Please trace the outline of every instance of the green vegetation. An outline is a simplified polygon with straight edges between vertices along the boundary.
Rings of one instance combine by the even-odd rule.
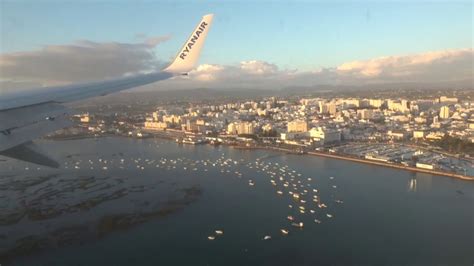
[[[278,133],[276,130],[269,130],[271,131],[267,131],[260,134],[260,137],[278,137],[279,134]]]
[[[457,153],[473,155],[474,153],[474,143],[469,142],[466,140],[464,140],[447,135],[445,135],[442,139],[436,142],[436,145],[449,152],[453,153]]]

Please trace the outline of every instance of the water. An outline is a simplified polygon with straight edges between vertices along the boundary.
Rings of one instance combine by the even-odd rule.
[[[13,265],[329,265],[353,264],[374,265],[390,264],[395,265],[471,265],[474,261],[473,244],[473,223],[474,183],[460,180],[319,157],[292,155],[262,150],[240,150],[227,147],[199,146],[184,146],[164,140],[137,140],[121,138],[105,138],[97,140],[89,139],[69,141],[43,141],[38,144],[53,156],[72,166],[74,162],[81,161],[79,169],[33,169],[23,170],[28,164],[0,162],[0,180],[10,178],[12,173],[23,172],[15,179],[53,173],[64,180],[84,178],[93,174],[97,179],[103,178],[116,189],[144,186],[150,190],[131,192],[120,198],[103,202],[92,208],[36,222],[23,219],[16,225],[0,226],[0,232],[8,237],[2,243],[8,243],[15,234],[34,227],[41,234],[59,227],[95,223],[103,214],[141,212],[150,207],[138,208],[142,202],[148,202],[148,206],[156,206],[171,198],[180,198],[175,192],[183,188],[198,187],[203,193],[190,203],[167,215],[158,216],[125,229],[110,232],[100,237],[91,237],[79,243],[75,242],[13,259]],[[276,189],[270,182],[271,178],[267,172],[255,168],[255,162],[270,167],[287,167],[286,171],[295,170],[293,184],[299,181],[310,190],[318,189],[320,198],[328,205],[327,209],[314,208],[317,213],[298,214],[296,206],[312,206],[310,202],[298,205],[288,194],[279,197],[275,190],[284,188],[279,180]],[[62,194],[55,204],[89,195],[80,189]],[[204,165],[201,160],[222,161],[232,158],[227,167]],[[302,230],[290,226],[287,215],[292,215],[305,224]],[[219,228],[225,231],[212,242],[206,238]],[[108,170],[98,170],[98,156],[107,162]],[[175,164],[167,162],[156,168],[157,160],[178,160]],[[143,170],[128,158],[141,159],[139,165],[146,166]],[[88,159],[94,162],[95,170],[86,169]],[[291,232],[285,237],[279,232],[281,228],[288,228]],[[9,195],[10,206],[14,206],[14,196]],[[265,235],[272,235],[272,240],[262,240]],[[151,164],[143,163],[147,159],[156,161]],[[321,219],[321,224],[313,223],[315,218]],[[256,186],[249,186],[249,178],[254,182]],[[342,200],[343,204],[335,203],[335,199]],[[326,213],[332,214],[334,218],[327,218]],[[50,179],[51,186],[57,185]],[[120,158],[126,158],[122,165]]]

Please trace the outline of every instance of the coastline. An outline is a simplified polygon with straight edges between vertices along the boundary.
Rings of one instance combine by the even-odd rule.
[[[474,181],[474,176],[469,176],[455,173],[451,173],[442,171],[418,168],[417,167],[407,166],[402,165],[393,163],[388,163],[353,157],[343,155],[326,153],[322,152],[312,151],[303,153],[313,156],[317,156],[360,163],[392,168],[413,172],[417,172],[447,177],[454,178],[466,181]],[[220,144],[238,149],[260,149],[271,150],[290,153],[295,154],[299,154],[297,151],[289,149],[279,147],[267,146],[245,146],[231,145],[224,143]],[[93,138],[106,137],[104,136],[90,136],[85,135],[81,136],[68,138],[49,138],[50,140],[57,141],[63,141],[80,139]],[[156,132],[147,132],[152,134],[144,138],[156,138],[169,140],[173,140],[174,136],[165,133],[163,134],[156,134]],[[117,137],[117,135],[111,135],[109,136]],[[118,137],[128,137],[119,135]]]
[[[455,178],[467,181],[474,181],[474,177],[464,175],[460,174],[446,172],[434,170],[425,169],[413,167],[396,164],[387,163],[357,158],[341,155],[332,154],[320,152],[312,151],[304,153],[309,155],[349,161],[360,163],[380,166],[385,167],[394,168],[407,171],[425,173],[440,176]],[[295,154],[299,154],[293,150],[277,147],[264,147],[260,146],[250,147],[232,146],[234,147],[238,147],[238,149],[264,149],[273,150]]]

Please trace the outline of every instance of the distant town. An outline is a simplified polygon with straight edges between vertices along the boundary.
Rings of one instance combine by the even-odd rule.
[[[474,176],[474,101],[457,97],[421,95],[415,99],[393,98],[280,96],[276,97],[261,97],[257,100],[246,99],[210,100],[196,102],[169,102],[155,105],[151,104],[142,112],[131,114],[125,110],[105,113],[102,109],[95,112],[86,112],[73,116],[78,122],[77,126],[57,133],[52,138],[73,138],[77,137],[115,135],[140,138],[155,137],[169,138],[180,143],[193,144],[232,145],[239,148],[263,148],[276,149],[301,154],[312,154],[339,157],[364,162],[450,175],[469,178]]]

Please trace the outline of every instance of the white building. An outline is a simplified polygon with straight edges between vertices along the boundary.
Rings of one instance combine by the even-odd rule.
[[[316,127],[318,128],[312,128],[309,132],[309,136],[314,139],[327,143],[336,142],[341,140],[341,132],[337,130],[329,129],[321,127]]]
[[[441,108],[439,113],[439,117],[442,119],[448,119],[450,116],[450,110],[448,106],[444,106],[442,107]]]
[[[236,122],[230,123],[227,127],[227,133],[230,134],[234,135],[237,134],[255,134],[255,128],[253,124],[254,123],[242,121],[240,122]]]

